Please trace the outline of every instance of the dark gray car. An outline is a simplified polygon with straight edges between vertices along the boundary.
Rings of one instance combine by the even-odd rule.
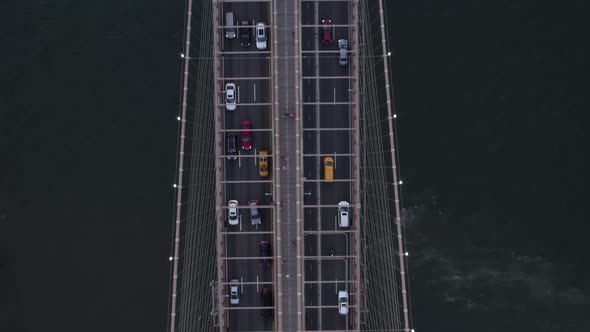
[[[261,217],[257,208],[258,200],[250,200],[248,203],[250,207],[251,223],[253,225],[257,225],[261,224]]]
[[[247,26],[251,24],[248,21],[244,20],[245,21],[241,21],[241,24],[239,29],[240,37],[240,42],[241,46],[246,47],[250,46],[251,44],[251,32],[252,28]]]
[[[228,135],[226,138],[226,151],[227,159],[230,160],[236,160],[237,158],[238,151],[237,142],[237,136],[235,135]]]

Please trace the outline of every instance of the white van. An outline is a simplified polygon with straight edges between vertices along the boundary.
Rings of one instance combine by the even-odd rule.
[[[349,221],[349,203],[345,201],[340,201],[338,204],[338,221],[339,227],[344,228],[346,228],[350,226]]]
[[[233,39],[236,38],[236,29],[234,21],[234,17],[233,12],[228,12],[227,11],[225,20],[226,20],[225,24],[226,26],[225,33],[225,37],[229,39]]]

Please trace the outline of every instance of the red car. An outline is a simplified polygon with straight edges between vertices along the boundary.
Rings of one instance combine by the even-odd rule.
[[[323,26],[320,33],[322,39],[322,43],[325,44],[330,44],[332,41],[332,31],[333,27],[332,24],[333,24],[331,19],[326,18],[321,20],[321,22]]]
[[[252,125],[250,121],[246,120],[242,121],[241,121],[240,125],[241,130],[241,137],[240,135],[242,148],[244,150],[250,150],[252,147],[252,135],[250,130],[252,129]]]

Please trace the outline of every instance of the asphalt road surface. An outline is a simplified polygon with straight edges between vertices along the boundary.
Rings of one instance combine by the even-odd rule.
[[[237,107],[235,111],[227,111],[224,106],[223,129],[230,131],[225,133],[240,136],[240,122],[246,120],[252,122],[252,150],[243,150],[238,139],[239,157],[236,161],[224,158],[225,168],[225,200],[239,200],[240,225],[232,226],[225,221],[226,238],[227,270],[226,280],[236,279],[240,280],[240,304],[234,305],[228,304],[228,327],[230,331],[238,331],[273,330],[273,320],[261,318],[261,307],[260,293],[263,288],[272,288],[272,265],[262,267],[258,259],[260,255],[259,242],[265,240],[273,245],[272,232],[273,222],[271,208],[259,207],[262,220],[261,225],[251,225],[248,200],[259,200],[259,205],[272,205],[270,197],[264,193],[271,193],[272,166],[268,177],[260,177],[258,170],[258,152],[262,150],[271,152],[271,113],[269,105],[262,105],[270,102],[270,81],[265,78],[270,76],[270,51],[257,50],[252,26],[248,28],[251,32],[251,46],[245,47],[240,45],[240,34],[238,25],[237,37],[231,40],[223,38],[223,49],[222,74],[226,83],[236,83]],[[221,12],[225,25],[225,13],[231,11],[237,24],[246,19],[251,26],[258,22],[268,23],[269,11],[267,2],[252,2],[250,3],[223,3]],[[223,105],[225,95],[218,96]],[[229,296],[229,286],[225,285],[226,292]],[[271,29],[267,29],[268,36]]]
[[[322,231],[322,233],[308,233],[305,237],[305,283],[306,328],[311,330],[322,329],[345,329],[350,326],[348,316],[341,316],[338,311],[337,290],[351,289],[350,285],[344,281],[350,279],[349,253],[350,239],[349,229],[339,229],[337,222],[337,202],[351,200],[351,183],[345,180],[351,179],[351,158],[345,154],[351,154],[351,132],[346,129],[351,127],[351,113],[348,104],[350,91],[349,66],[340,66],[338,62],[338,39],[349,39],[349,29],[345,27],[332,27],[332,43],[321,44],[320,28],[303,28],[301,45],[303,50],[302,69],[304,77],[302,98],[304,103],[320,102],[328,104],[314,105],[304,105],[303,116],[303,154],[319,154],[319,156],[304,156],[304,175],[307,180],[321,180],[305,182],[304,187],[304,205],[330,205],[334,207],[306,207],[304,213],[304,231]],[[302,24],[321,24],[321,19],[331,19],[334,25],[348,24],[348,1],[318,3],[304,2],[302,6]],[[320,181],[324,178],[322,161],[325,156],[332,156],[335,162],[334,177],[335,181],[331,183]],[[349,301],[354,304],[354,295],[349,295]],[[310,130],[315,128],[330,129],[335,130]],[[329,255],[330,248],[334,250],[334,256]],[[306,283],[310,281],[322,281],[322,283]],[[316,50],[330,52],[304,52]],[[344,78],[321,78],[334,76]],[[355,212],[353,207],[351,214]]]

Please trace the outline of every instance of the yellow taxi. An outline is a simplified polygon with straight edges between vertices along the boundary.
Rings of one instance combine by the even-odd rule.
[[[268,157],[268,151],[262,150],[260,151],[259,152],[259,175],[262,176],[268,176],[269,172]]]
[[[333,182],[334,165],[334,161],[332,157],[326,157],[323,159],[324,169],[324,178],[325,182]]]

